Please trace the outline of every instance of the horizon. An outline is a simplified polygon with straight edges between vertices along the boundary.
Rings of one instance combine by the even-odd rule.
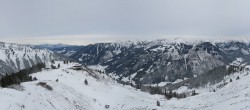
[[[78,46],[84,46],[93,44],[104,43],[118,43],[129,42],[133,42],[148,41],[146,42],[154,41],[169,40],[166,42],[175,42],[188,43],[205,42],[227,42],[234,41],[245,42],[249,42],[250,44],[250,37],[240,37],[240,39],[238,38],[228,38],[226,39],[222,37],[217,38],[219,39],[207,38],[207,39],[196,37],[180,37],[174,36],[176,37],[170,36],[172,37],[166,37],[151,39],[147,39],[137,40],[139,39],[133,40],[119,40],[107,41],[93,42],[84,44],[83,45],[81,41],[77,43],[75,42],[71,43],[63,42],[44,42],[36,43],[38,42],[28,43],[30,40],[26,40],[25,42],[20,41],[20,39],[17,39],[16,42],[12,39],[9,41],[0,41],[1,42],[9,43],[13,43],[27,45],[61,45]],[[31,42],[32,41],[36,39],[31,39]]]

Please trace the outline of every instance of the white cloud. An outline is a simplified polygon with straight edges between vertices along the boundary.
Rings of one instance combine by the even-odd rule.
[[[191,36],[210,36],[204,39],[212,38],[217,40],[218,36],[228,38],[223,36],[237,37],[240,36],[248,36],[250,33],[250,13],[247,12],[250,10],[250,1],[246,0],[163,0],[84,0],[76,0],[72,1],[66,0],[43,0],[39,1],[27,0],[7,0],[5,1],[0,1],[0,33],[1,39],[5,39],[7,36],[10,41],[14,39],[19,39],[18,42],[35,42],[40,43],[47,42],[56,43],[58,42],[74,44],[85,44],[95,42],[121,40],[141,40],[154,39],[160,36],[176,36],[180,35]],[[80,35],[81,37],[71,38],[63,36]],[[38,41],[32,41],[32,40],[41,39]],[[52,37],[43,37],[45,36],[54,36]]]

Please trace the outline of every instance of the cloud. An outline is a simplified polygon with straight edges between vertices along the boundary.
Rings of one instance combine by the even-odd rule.
[[[92,35],[88,34],[90,35],[69,35],[53,36],[49,36],[29,37],[9,38],[4,38],[0,40],[11,43],[28,44],[35,44],[33,45],[42,44],[56,44],[63,43],[61,44],[80,45],[85,45],[97,43],[103,43],[114,42],[127,41],[132,39],[134,41],[146,41],[160,39],[166,39],[169,41],[185,42],[186,41],[190,42],[201,41],[217,41],[234,40],[245,41],[249,42],[250,41],[250,37],[248,36],[236,36],[238,37],[232,36],[219,36],[215,38],[210,36],[197,36],[191,35],[193,36],[183,35],[155,35],[145,36],[125,36],[111,35],[105,36],[107,35]]]
[[[76,41],[70,41],[73,42],[96,42],[108,40],[108,41],[129,39],[132,40],[140,39],[145,40],[149,39],[162,38],[161,36],[177,36],[181,35],[186,36],[200,36],[205,39],[209,38],[203,36],[208,36],[210,38],[217,39],[218,37],[228,38],[242,36],[248,36],[250,33],[250,13],[247,12],[250,10],[250,1],[246,0],[163,0],[94,0],[43,0],[39,1],[27,0],[9,0],[5,1],[0,1],[0,38],[17,39],[29,39],[36,40],[32,42],[63,42],[62,39],[71,40],[72,36],[79,35],[84,37],[78,37]],[[92,36],[91,40],[87,40],[91,38],[85,36]],[[71,36],[66,38],[62,36]]]

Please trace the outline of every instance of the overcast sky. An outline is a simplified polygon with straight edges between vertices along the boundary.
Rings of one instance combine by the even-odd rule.
[[[250,0],[0,0],[0,41],[24,43],[30,43],[34,44],[39,43],[55,43],[80,44],[86,44],[98,42],[104,42],[126,40],[147,40],[174,37],[188,37],[186,38],[196,37],[202,39],[210,39],[247,38],[250,34]]]

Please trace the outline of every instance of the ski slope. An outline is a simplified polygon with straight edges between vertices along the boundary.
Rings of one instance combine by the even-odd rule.
[[[32,77],[35,77],[39,80],[35,81],[22,83],[23,90],[19,90],[7,88],[0,88],[0,110],[106,110],[105,105],[111,106],[107,110],[153,110],[151,109],[160,110],[219,110],[223,109],[230,110],[250,110],[250,90],[249,86],[250,82],[250,75],[247,75],[248,71],[237,73],[228,77],[226,81],[230,78],[236,78],[236,76],[240,76],[240,80],[235,80],[224,87],[213,92],[203,92],[199,95],[182,99],[176,99],[166,100],[162,95],[152,95],[142,92],[131,87],[118,84],[106,75],[94,72],[95,73],[89,73],[86,71],[77,71],[69,69],[71,67],[76,64],[72,63],[67,65],[62,64],[62,62],[56,62],[61,64],[60,69],[50,70],[46,70],[33,74]],[[54,89],[50,90],[36,84],[40,82],[45,82]],[[161,107],[156,106],[157,100],[160,101]],[[85,78],[88,82],[88,86],[84,84]],[[97,79],[91,76],[97,76]],[[57,78],[59,82],[56,82]]]

